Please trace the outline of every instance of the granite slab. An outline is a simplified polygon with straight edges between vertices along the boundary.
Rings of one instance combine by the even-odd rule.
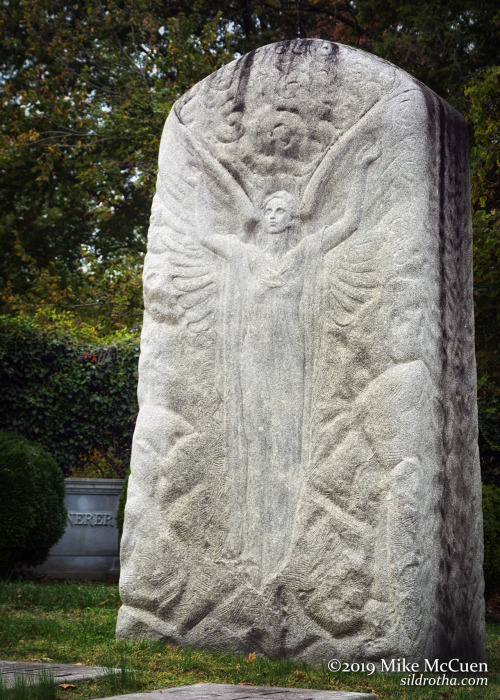
[[[372,694],[353,692],[316,690],[295,688],[285,688],[266,686],[259,686],[220,684],[208,684],[202,683],[200,684],[163,689],[142,693],[136,693],[103,698],[99,700],[147,700],[161,700],[168,698],[168,700],[201,700],[205,698],[220,698],[224,700],[243,700],[257,698],[272,698],[272,700],[361,700],[369,698],[373,700],[376,696]]]
[[[6,684],[8,688],[13,687],[17,676],[22,675],[33,678],[40,674],[43,671],[51,673],[57,683],[73,683],[90,679],[104,675],[109,672],[109,669],[103,667],[37,662],[10,661],[0,660],[0,678]]]

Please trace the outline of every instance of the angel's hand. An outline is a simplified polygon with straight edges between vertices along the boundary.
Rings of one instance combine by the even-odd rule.
[[[363,147],[359,155],[360,165],[365,168],[380,157],[382,153],[382,150],[380,144],[372,142]]]

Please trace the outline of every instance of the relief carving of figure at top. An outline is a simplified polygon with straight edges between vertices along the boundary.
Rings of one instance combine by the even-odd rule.
[[[330,148],[300,196],[282,188],[251,199],[236,178],[176,119],[176,144],[184,142],[190,169],[179,177],[160,171],[162,205],[169,213],[169,234],[166,240],[174,292],[194,344],[198,335],[210,334],[217,348],[219,389],[225,414],[227,458],[239,507],[235,509],[240,525],[232,528],[233,538],[228,542],[226,556],[242,559],[258,578],[278,571],[285,563],[292,544],[291,539],[310,430],[309,406],[313,389],[314,353],[309,332],[323,295],[320,282],[322,259],[356,232],[363,217],[366,183],[370,166],[382,155],[375,135],[368,131],[366,141],[357,142],[351,155],[349,191],[337,215],[323,201],[321,193],[339,155],[337,146]],[[362,273],[354,280],[332,279],[338,298],[363,281]],[[181,203],[187,198],[196,203],[196,220],[187,218]],[[277,538],[276,533],[289,531],[289,536]],[[268,523],[263,537],[261,522]]]

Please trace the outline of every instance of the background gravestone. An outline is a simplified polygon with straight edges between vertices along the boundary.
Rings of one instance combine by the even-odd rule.
[[[118,581],[119,575],[119,534],[116,524],[116,514],[124,480],[115,479],[66,478],[65,483],[65,502],[67,510],[67,522],[66,529],[62,537],[52,548],[46,561],[41,565],[32,569],[37,573],[56,578],[102,580]]]
[[[163,133],[144,275],[146,309],[140,359],[140,412],[136,429],[121,557],[121,607],[117,631],[118,637],[149,637],[209,648],[311,659],[456,658],[484,659],[482,551],[472,308],[471,245],[466,128],[460,114],[403,71],[363,51],[318,40],[297,40],[264,47],[224,67],[191,89],[173,107]]]

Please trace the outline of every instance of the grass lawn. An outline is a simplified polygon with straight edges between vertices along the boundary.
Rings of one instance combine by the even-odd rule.
[[[500,696],[500,624],[489,624],[487,630],[488,674],[467,674],[470,678],[487,676],[488,687],[438,685],[418,687],[400,684],[409,674],[332,673],[326,669],[291,661],[273,662],[266,659],[205,652],[158,643],[116,641],[114,636],[117,613],[120,603],[117,586],[102,583],[58,582],[20,580],[0,581],[0,659],[40,661],[115,667],[123,666],[123,673],[94,681],[77,683],[75,688],[57,688],[54,698],[72,700],[101,697],[114,694],[204,682],[267,685],[367,692],[373,691],[379,699],[452,700],[476,699],[497,700]]]

